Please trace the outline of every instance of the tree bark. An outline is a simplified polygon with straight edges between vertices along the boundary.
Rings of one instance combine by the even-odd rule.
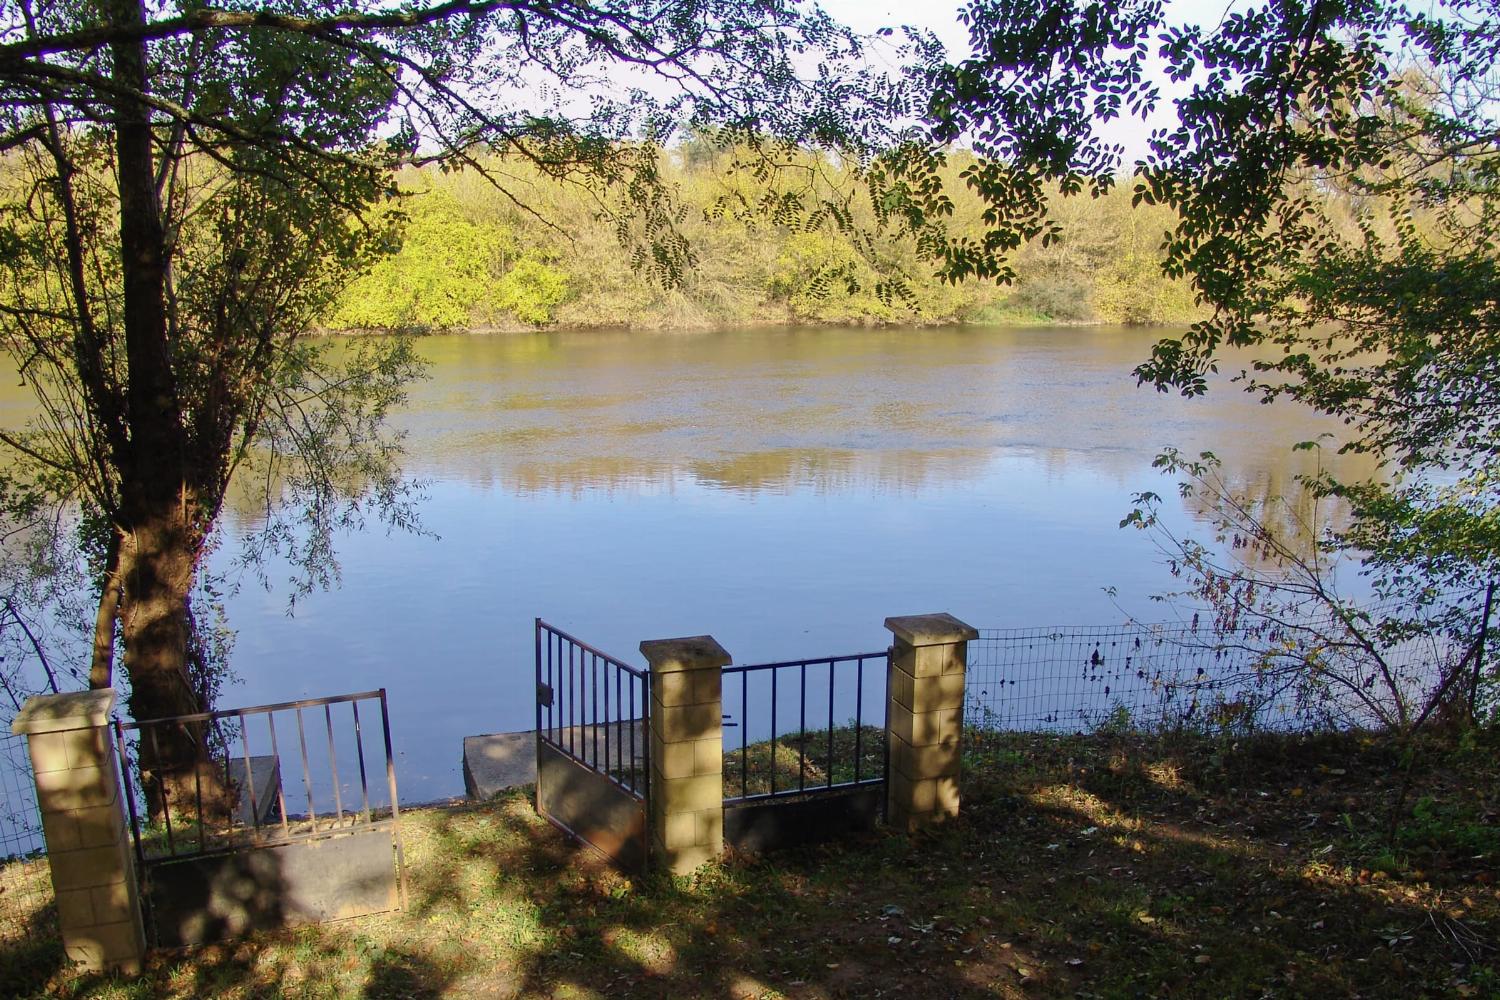
[[[194,714],[202,710],[185,664],[188,640],[188,599],[193,580],[197,549],[191,542],[192,528],[169,510],[135,526],[125,544],[121,568],[126,598],[121,624],[125,662],[131,685],[129,704],[131,715],[139,722]],[[138,751],[140,769],[149,813],[155,817],[168,808],[203,821],[213,819],[222,805],[217,769],[210,765],[206,726],[199,722],[149,725],[142,729]],[[209,800],[199,804],[199,796],[206,791]]]
[[[201,708],[185,668],[189,637],[188,600],[203,536],[195,493],[186,475],[189,448],[175,388],[166,302],[167,248],[157,191],[150,110],[142,97],[148,91],[147,54],[144,42],[125,40],[111,44],[114,82],[119,85],[114,103],[125,341],[129,375],[126,398],[128,437],[115,461],[120,481],[120,519],[125,532],[120,567],[125,603],[122,625],[124,667],[131,683],[130,711],[138,722],[199,712]],[[141,732],[139,764],[149,812],[154,816],[169,808],[190,814],[205,773],[212,775],[204,725],[195,723],[151,726]],[[115,26],[138,27],[147,23],[142,0],[105,0]]]
[[[121,546],[118,531],[113,529],[106,553],[105,567],[100,579],[100,595],[96,618],[89,685],[92,690],[108,687],[112,684],[114,651],[116,634],[116,621],[120,604],[122,582],[119,570],[120,566]]]

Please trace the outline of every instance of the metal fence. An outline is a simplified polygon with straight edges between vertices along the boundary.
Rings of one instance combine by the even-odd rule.
[[[1083,731],[1109,726],[1144,729],[1179,726],[1218,727],[1245,725],[1275,729],[1311,728],[1333,722],[1326,708],[1309,702],[1293,677],[1262,669],[1266,656],[1246,644],[1184,625],[1130,625],[1029,629],[981,629],[979,637],[968,644],[965,722],[981,728],[1060,732]]]
[[[535,622],[537,703],[536,708],[536,730],[538,738],[589,769],[602,774],[633,795],[644,798],[649,791],[649,738],[643,721],[647,718],[651,678],[646,670],[635,668],[537,618]]]
[[[399,825],[400,815],[386,698],[384,690],[151,720],[114,723],[129,815],[139,860],[144,863],[230,851],[247,845],[266,846],[316,839],[383,822]],[[159,759],[168,741],[179,746],[185,741],[207,744],[169,780],[142,766],[142,748],[150,748],[147,760]],[[374,741],[383,755],[384,773],[372,772],[367,745]],[[157,798],[156,807],[148,809],[148,798]]]
[[[738,740],[725,738],[725,803],[765,800],[878,784],[885,780],[888,758],[885,736],[889,653],[881,651],[820,658],[724,667],[722,692],[725,729],[738,729]]]
[[[56,921],[52,888],[26,737],[11,734],[7,726],[0,734],[0,953],[6,953],[55,932]]]

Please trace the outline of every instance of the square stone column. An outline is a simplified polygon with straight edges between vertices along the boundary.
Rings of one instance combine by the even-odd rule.
[[[887,819],[891,825],[911,831],[955,817],[959,811],[959,784],[967,641],[978,637],[977,630],[946,613],[886,618],[885,625],[894,634],[888,695],[889,722],[887,736],[891,764],[887,778]]]
[[[652,858],[672,874],[685,875],[722,854],[723,826],[722,667],[731,663],[731,656],[710,636],[643,641],[639,648],[649,663],[651,696],[649,725],[651,769],[648,825]]]
[[[11,724],[13,733],[27,735],[65,955],[85,971],[139,974],[145,952],[145,938],[131,842],[120,789],[116,748],[109,730],[109,714],[117,697],[111,689],[32,697]]]

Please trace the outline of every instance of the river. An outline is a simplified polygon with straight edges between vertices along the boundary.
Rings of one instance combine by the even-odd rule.
[[[885,616],[944,610],[980,627],[1111,623],[1161,614],[1147,599],[1174,584],[1146,535],[1116,526],[1139,490],[1175,494],[1150,463],[1164,446],[1218,452],[1232,480],[1280,491],[1317,459],[1289,446],[1334,427],[1290,405],[1263,406],[1228,383],[1194,401],[1136,386],[1130,369],[1150,352],[1151,331],[1107,328],[816,329],[678,333],[598,332],[436,336],[422,342],[432,369],[396,422],[407,433],[408,471],[424,482],[423,535],[369,530],[340,537],[343,586],[302,598],[289,618],[286,591],[233,572],[240,541],[258,525],[253,515],[230,509],[214,564],[239,584],[227,601],[240,682],[224,692],[226,706],[387,687],[404,801],[460,793],[460,739],[465,735],[529,728],[533,712],[532,623],[537,615],[632,663],[640,640],[709,632],[742,663],[883,648]]]

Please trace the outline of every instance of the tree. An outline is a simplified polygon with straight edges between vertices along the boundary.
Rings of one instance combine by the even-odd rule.
[[[1174,209],[1178,221],[1164,236],[1165,272],[1188,277],[1208,315],[1183,336],[1161,339],[1136,376],[1163,391],[1202,394],[1228,346],[1255,348],[1260,359],[1235,377],[1267,401],[1288,397],[1343,419],[1348,428],[1344,449],[1372,453],[1383,463],[1383,478],[1366,483],[1319,478],[1315,488],[1348,502],[1354,519],[1330,541],[1358,558],[1380,597],[1405,609],[1391,616],[1410,625],[1457,613],[1475,633],[1486,583],[1500,575],[1500,278],[1500,126],[1495,118],[1500,6],[1491,0],[1448,0],[1418,11],[1388,0],[1282,0],[1231,11],[1216,25],[1176,25],[1161,0],[976,0],[964,9],[974,52],[969,59],[924,70],[933,139],[969,142],[987,158],[964,178],[992,207],[984,240],[953,239],[941,230],[941,196],[925,184],[942,152],[909,150],[893,162],[885,180],[949,277],[1009,277],[1008,254],[1028,239],[1054,240],[1048,192],[1101,194],[1116,182],[1123,151],[1101,139],[1099,123],[1126,113],[1147,117],[1164,101],[1145,69],[1153,48],[1181,95],[1170,102],[1171,122],[1151,135],[1148,154],[1134,166],[1134,198]]]
[[[136,719],[184,714],[203,708],[202,686],[191,677],[192,589],[231,478],[253,462],[271,518],[263,543],[291,548],[315,581],[332,573],[332,529],[372,508],[401,524],[410,517],[396,463],[396,448],[380,421],[419,367],[406,340],[370,341],[329,351],[303,336],[344,282],[394,247],[393,214],[376,211],[397,195],[392,172],[402,164],[436,162],[477,171],[504,191],[509,159],[572,182],[637,246],[640,266],[670,283],[692,262],[657,167],[659,147],[682,125],[754,148],[765,163],[798,144],[836,146],[857,155],[881,132],[886,89],[856,63],[860,42],[822,13],[779,0],[608,0],[599,3],[453,0],[396,6],[302,0],[221,6],[117,0],[91,4],[22,0],[0,22],[0,144],[10,190],[1,253],[3,340],[41,403],[44,416],[26,432],[6,435],[30,489],[77,507],[99,587],[93,683],[108,682],[117,626]],[[202,762],[204,739],[185,728],[170,746],[143,748],[142,766],[165,787]]]

